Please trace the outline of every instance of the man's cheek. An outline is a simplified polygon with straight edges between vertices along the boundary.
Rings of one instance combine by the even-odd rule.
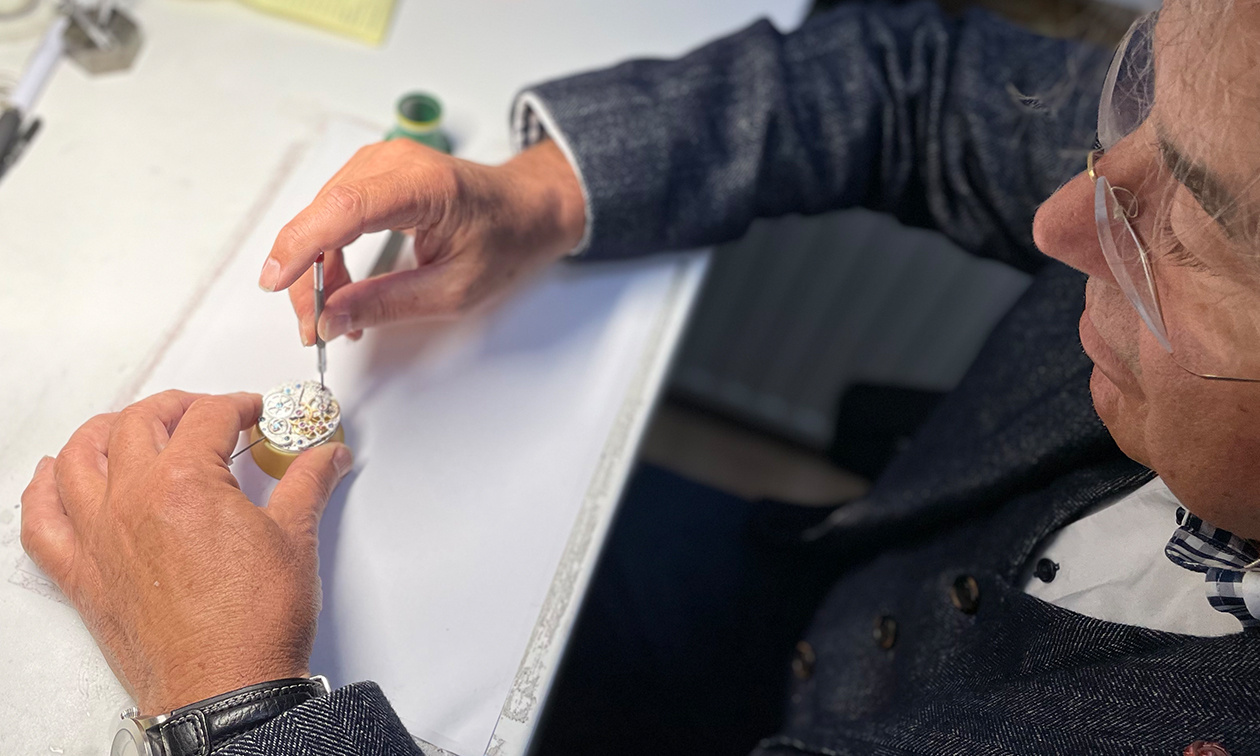
[[[1086,286],[1088,315],[1095,328],[1116,356],[1139,379],[1142,372],[1139,344],[1141,340],[1141,330],[1145,328],[1136,311],[1121,291],[1114,284],[1105,282],[1097,277],[1090,277]]]

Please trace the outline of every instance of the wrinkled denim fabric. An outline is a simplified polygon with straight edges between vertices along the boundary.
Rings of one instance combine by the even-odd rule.
[[[526,92],[581,174],[590,224],[582,257],[598,259],[704,246],[739,236],[756,217],[817,212],[858,205],[890,212],[907,223],[941,230],[964,248],[1036,273],[1035,282],[994,333],[967,375],[863,500],[841,507],[829,524],[807,533],[842,554],[846,564],[803,637],[817,656],[809,677],[792,683],[782,734],[761,742],[758,753],[836,756],[1055,754],[1179,754],[1192,740],[1217,740],[1235,754],[1260,753],[1260,642],[1252,635],[1193,638],[1090,619],[1039,601],[1020,591],[1019,572],[1040,541],[1104,497],[1138,487],[1152,474],[1120,453],[1093,411],[1088,391],[1089,364],[1075,333],[1083,302],[1083,278],[1036,252],[1029,231],[1036,206],[1082,167],[1094,137],[1097,97],[1109,52],[1022,32],[979,12],[951,20],[931,4],[853,3],[812,19],[788,35],[763,22],[675,61],[641,61],[533,87]],[[307,703],[218,750],[226,756],[418,753],[377,687],[362,683]],[[974,614],[956,608],[949,591],[960,577],[971,577],[979,589]],[[894,617],[899,630],[891,649],[874,642],[873,628],[880,617]]]
[[[544,110],[543,119],[573,157],[587,194],[589,257],[620,257],[653,251],[695,248],[739,237],[756,218],[860,206],[890,212],[907,224],[939,229],[965,249],[1032,270],[1046,261],[1032,246],[1031,223],[1036,207],[1082,166],[1095,137],[1098,95],[1110,53],[1093,47],[1032,35],[979,11],[952,20],[930,2],[899,7],[878,3],[851,3],[808,21],[797,31],[783,35],[765,20],[676,61],[636,60],[608,69],[531,87],[521,93]]]
[[[969,372],[863,500],[841,508],[821,536],[856,561],[835,583],[804,636],[818,658],[812,678],[794,683],[782,735],[763,742],[760,753],[915,754],[1178,754],[1195,739],[1221,742],[1233,754],[1260,752],[1259,637],[1247,634],[1208,638],[1184,636],[1089,618],[1033,598],[1021,590],[1028,562],[1040,542],[1105,498],[1137,489],[1154,474],[1121,454],[1094,413],[1087,388],[1091,367],[1076,336],[1083,294],[1083,277],[1057,264],[1046,266],[990,339]],[[961,610],[950,595],[956,581],[969,576],[978,585],[978,605],[972,614]],[[871,640],[878,617],[895,617],[899,636],[890,650]]]

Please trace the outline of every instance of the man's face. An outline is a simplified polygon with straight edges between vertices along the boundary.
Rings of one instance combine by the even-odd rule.
[[[1177,359],[1163,348],[1123,293],[1103,254],[1094,217],[1094,183],[1086,173],[1073,178],[1038,210],[1033,235],[1042,251],[1088,274],[1086,305],[1079,327],[1083,348],[1095,364],[1090,387],[1096,409],[1124,453],[1158,472],[1185,506],[1212,523],[1248,537],[1260,537],[1260,384],[1206,379],[1185,370],[1188,355],[1207,354],[1232,365],[1260,366],[1260,220],[1260,50],[1260,4],[1167,0],[1154,34],[1155,100],[1149,118],[1096,162],[1097,172],[1115,185],[1132,191],[1137,213],[1131,223],[1151,258],[1160,304]]]

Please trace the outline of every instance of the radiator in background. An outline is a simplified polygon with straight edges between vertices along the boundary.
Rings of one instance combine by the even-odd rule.
[[[742,240],[719,248],[671,378],[671,394],[733,419],[821,451],[829,448],[837,399],[848,386],[861,383],[940,391],[954,387],[991,330],[1029,283],[1027,276],[1000,263],[971,257],[936,233],[903,227],[888,217],[861,209],[806,218],[793,217],[757,222]]]

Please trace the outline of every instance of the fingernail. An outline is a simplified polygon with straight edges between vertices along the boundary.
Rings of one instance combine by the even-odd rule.
[[[334,453],[333,461],[335,469],[339,478],[344,477],[351,469],[353,465],[353,455],[349,448],[343,444],[339,444]]]
[[[363,332],[360,328],[360,330],[355,330],[347,334],[347,338],[353,341],[358,341],[363,337]]]
[[[53,462],[54,458],[49,456],[43,456],[39,461],[35,469],[35,474],[38,474],[44,470],[49,464]]]
[[[306,334],[304,326],[300,324],[299,327],[300,334],[300,338],[302,345],[308,347],[314,345],[314,339]]]
[[[266,292],[274,292],[279,279],[280,269],[280,264],[276,259],[268,257],[262,269],[258,283],[260,288]]]
[[[342,335],[349,331],[351,327],[349,314],[342,313],[325,319],[322,325],[321,332],[321,336],[325,341],[329,341]]]

